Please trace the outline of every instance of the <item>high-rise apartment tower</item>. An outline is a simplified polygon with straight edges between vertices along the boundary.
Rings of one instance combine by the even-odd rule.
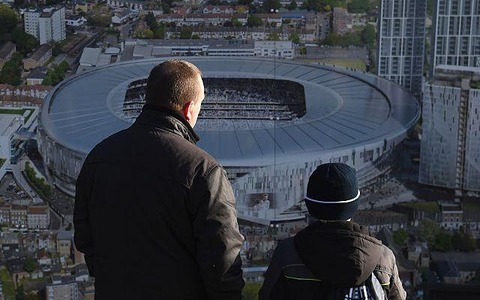
[[[425,31],[426,9],[426,0],[382,0],[379,13],[380,13],[378,33],[377,75],[395,82],[409,90],[418,97],[421,95],[422,87],[422,80],[424,56]]]
[[[469,191],[480,192],[480,68],[472,67],[440,65],[435,69],[435,76],[424,86],[423,109],[423,117],[421,147],[419,182],[426,184],[454,189],[459,197]]]
[[[480,0],[437,0],[435,5],[434,22],[432,29],[433,33],[432,43],[431,74],[435,73],[435,67],[439,65],[452,65],[461,66],[480,67]]]
[[[46,8],[42,10],[36,10],[26,11],[24,14],[24,25],[25,31],[38,39],[41,45],[53,41],[57,42],[66,39],[65,7],[58,7],[56,8]]]

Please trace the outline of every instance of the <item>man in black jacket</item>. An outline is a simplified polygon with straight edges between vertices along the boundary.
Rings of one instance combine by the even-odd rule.
[[[392,251],[378,240],[369,235],[367,228],[350,221],[358,207],[358,200],[360,193],[357,182],[355,169],[340,163],[328,163],[319,166],[312,174],[309,179],[305,201],[309,214],[318,220],[301,231],[294,237],[283,240],[275,250],[262,287],[259,292],[259,300],[298,299],[325,299],[330,296],[337,300],[338,295],[332,295],[332,290],[339,291],[362,285],[373,272],[375,276],[376,285],[372,284],[369,294],[384,295],[389,299],[402,300],[406,299],[406,293],[399,278],[395,257]],[[345,298],[341,293],[341,299],[365,299],[358,295],[349,295]],[[356,289],[363,293],[364,289]]]
[[[211,156],[195,145],[199,138],[192,128],[196,122],[204,96],[204,88],[200,70],[189,62],[178,60],[168,60],[152,69],[147,82],[146,103],[140,115],[131,127],[113,135],[98,144],[87,156],[77,180],[74,219],[76,248],[83,253],[91,276],[95,277],[95,299],[240,299],[244,284],[239,253],[244,237],[239,233],[233,192],[224,170]]]

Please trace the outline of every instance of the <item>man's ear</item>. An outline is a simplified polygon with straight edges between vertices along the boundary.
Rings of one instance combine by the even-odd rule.
[[[189,101],[191,102],[186,103],[182,110],[183,115],[187,121],[187,123],[190,119],[190,108],[193,103],[193,101]]]

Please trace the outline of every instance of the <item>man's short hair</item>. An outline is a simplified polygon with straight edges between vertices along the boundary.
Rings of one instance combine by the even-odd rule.
[[[164,107],[176,110],[180,110],[189,102],[195,100],[199,90],[197,78],[202,76],[201,71],[193,64],[184,60],[173,59],[161,63],[153,68],[150,73],[147,81],[146,96],[146,103],[158,107]]]

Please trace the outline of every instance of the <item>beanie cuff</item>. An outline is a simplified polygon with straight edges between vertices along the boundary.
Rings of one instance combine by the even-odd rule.
[[[323,204],[341,204],[353,202],[355,201],[359,198],[360,194],[360,190],[358,190],[357,195],[353,198],[345,200],[335,201],[326,201],[318,200],[310,198],[307,196],[305,196],[305,200],[307,200],[313,202]]]

